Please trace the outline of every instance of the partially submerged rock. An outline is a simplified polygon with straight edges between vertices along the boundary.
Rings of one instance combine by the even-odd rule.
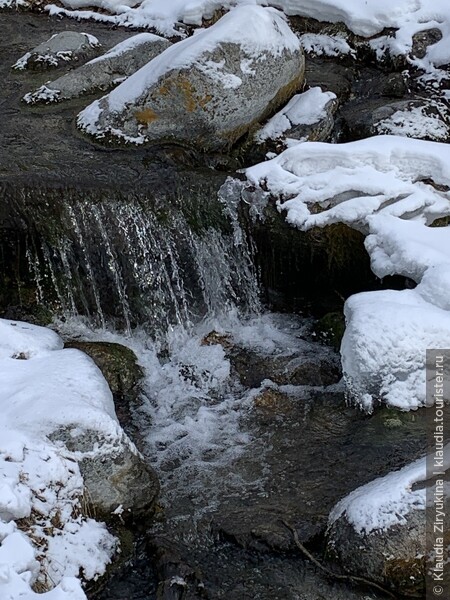
[[[119,422],[126,432],[141,449],[142,438],[133,418],[133,409],[137,408],[141,389],[141,381],[143,377],[143,370],[137,363],[137,358],[134,352],[129,348],[117,343],[73,340],[65,343],[65,348],[75,348],[89,355],[101,371],[106,380],[113,395],[115,409]]]
[[[348,573],[364,577],[404,595],[416,597],[422,597],[425,592],[425,577],[433,561],[432,547],[427,547],[427,522],[431,527],[434,520],[431,513],[427,521],[426,508],[426,459],[423,458],[400,470],[389,474],[357,489],[338,503],[330,514],[327,544],[330,555],[336,557]],[[446,548],[449,542],[447,531],[444,536]]]
[[[62,64],[73,61],[85,60],[95,55],[98,48],[101,46],[97,38],[89,34],[72,31],[65,31],[54,35],[48,40],[40,44],[20,58],[13,66],[14,69],[21,70],[25,69],[42,70],[58,67]]]
[[[98,139],[110,139],[137,144],[166,140],[197,145],[206,150],[226,149],[289,98],[302,85],[304,74],[304,57],[298,40],[280,13],[273,9],[250,5],[235,8],[211,27],[173,46],[154,59],[108,95],[88,106],[78,117],[78,127]]]
[[[340,363],[337,354],[324,347],[322,353],[318,356],[315,346],[302,340],[298,340],[297,346],[284,353],[265,351],[247,347],[233,342],[229,336],[221,335],[216,332],[212,332],[203,339],[203,344],[209,345],[220,344],[223,348],[242,384],[251,388],[259,388],[264,380],[270,380],[277,385],[312,386],[327,386],[338,382],[341,377]],[[274,388],[270,399],[270,392],[266,392],[265,400],[261,395],[261,403],[270,402],[278,396]]]
[[[105,91],[120,83],[147,63],[171,45],[169,41],[159,36],[148,33],[140,33],[118,44],[106,53],[73,70],[59,78],[42,86],[35,91],[25,95],[24,101],[30,104],[41,103],[58,102],[93,93],[100,90]]]

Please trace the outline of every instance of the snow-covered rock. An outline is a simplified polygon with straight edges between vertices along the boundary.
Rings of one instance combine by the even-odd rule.
[[[99,90],[105,91],[121,83],[172,44],[163,38],[149,33],[140,33],[118,44],[106,53],[73,70],[59,78],[42,86],[35,91],[25,95],[24,101],[30,104],[41,103],[57,102],[89,94]]]
[[[394,5],[391,0],[308,0],[254,0],[255,3],[274,6],[282,10],[288,15],[296,15],[333,23],[343,22],[355,35],[375,38],[369,42],[381,58],[387,52],[393,55],[410,55],[409,60],[420,69],[431,70],[450,63],[450,6],[447,0],[397,0]],[[196,0],[195,2],[154,0],[110,0],[106,3],[102,0],[61,0],[64,7],[52,5],[47,9],[53,14],[64,14],[79,18],[93,18],[121,25],[153,27],[165,35],[176,35],[178,22],[200,26],[203,19],[211,19],[216,11],[240,4],[248,4],[250,0]],[[437,30],[441,35],[441,39],[435,36],[429,45],[425,44],[423,53],[417,51],[417,36],[428,30]],[[100,7],[111,14],[100,14],[90,10],[79,9]],[[379,35],[386,29],[393,29],[393,33]]]
[[[147,492],[146,502],[155,497],[155,482],[145,474],[137,483],[133,478],[137,473],[138,453],[123,432],[116,418],[111,393],[102,375],[91,359],[78,350],[64,350],[62,340],[51,330],[16,321],[0,320],[0,413],[0,597],[14,599],[21,597],[34,598],[33,585],[51,590],[41,596],[45,600],[84,600],[85,596],[77,578],[81,568],[87,581],[102,576],[117,547],[117,541],[107,530],[105,526],[84,514],[87,504],[96,509],[132,509],[130,498],[136,501],[136,487],[141,486],[140,499]],[[129,465],[128,480],[123,473],[125,467]],[[98,492],[99,480],[106,492]],[[98,481],[92,481],[94,472]]]
[[[271,118],[255,135],[255,139],[259,144],[269,140],[292,139],[304,141],[324,141],[330,135],[334,125],[334,114],[337,108],[337,99],[335,94],[331,92],[323,92],[320,87],[314,87],[301,94],[295,95],[284,108]]]
[[[433,141],[446,142],[450,136],[450,123],[447,103],[441,100],[417,98],[390,102],[380,99],[363,100],[349,103],[342,111],[343,122],[348,136],[354,139],[369,137],[378,134],[389,134]]]
[[[404,410],[425,406],[425,364],[427,348],[449,347],[450,341],[450,307],[447,299],[450,295],[450,226],[428,227],[438,219],[450,215],[450,151],[448,145],[392,136],[381,136],[360,141],[339,145],[315,143],[300,144],[290,148],[274,159],[247,169],[249,182],[267,194],[280,198],[279,210],[286,213],[287,222],[303,231],[336,223],[344,223],[364,233],[373,272],[380,278],[390,275],[403,275],[419,284],[414,290],[369,292],[350,297],[345,306],[347,326],[341,348],[344,375],[351,395],[367,410],[372,410],[375,402],[381,401]]]
[[[345,570],[353,575],[359,575],[406,595],[420,596],[424,592],[427,569],[432,565],[431,548],[427,548],[426,537],[426,458],[422,458],[398,471],[394,471],[355,490],[339,502],[330,513],[327,535],[328,552],[338,558]],[[445,469],[450,466],[450,445],[446,450]]]
[[[169,140],[194,144],[205,149],[218,149],[228,147],[252,127],[289,98],[302,85],[304,69],[304,57],[298,40],[278,11],[249,5],[234,9],[211,27],[170,47],[138,71],[108,95],[88,106],[78,117],[78,127],[99,139],[111,137],[126,142],[141,144],[158,140]]]
[[[57,67],[68,62],[84,60],[95,55],[100,44],[97,38],[89,34],[70,31],[66,31],[53,35],[50,39],[40,44],[20,58],[12,67],[17,70],[30,69],[44,69]]]

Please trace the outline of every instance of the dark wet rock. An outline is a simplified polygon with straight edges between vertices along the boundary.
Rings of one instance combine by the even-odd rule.
[[[442,33],[440,29],[436,28],[432,28],[416,33],[413,37],[413,43],[410,55],[413,58],[423,59],[425,57],[428,47],[436,43],[442,39]]]
[[[260,552],[291,552],[296,548],[292,533],[286,526],[283,521],[295,527],[300,541],[304,544],[310,543],[323,532],[323,524],[308,517],[303,517],[291,506],[287,505],[283,506],[282,502],[271,505],[270,501],[265,503],[257,503],[249,507],[245,507],[227,512],[223,512],[213,518],[212,530],[223,539],[230,541],[247,550],[252,550]]]
[[[344,102],[349,98],[351,91],[352,83],[355,78],[355,74],[354,70],[329,59],[322,59],[315,58],[306,61],[305,82],[309,87],[313,87],[317,86],[321,87],[323,91],[329,91],[334,93],[337,97],[340,103]]]
[[[137,363],[137,358],[132,350],[120,344],[108,342],[90,342],[74,340],[65,342],[65,348],[76,348],[90,356],[102,372],[109,386],[113,396],[116,413],[120,423],[126,432],[141,449],[142,443],[139,429],[133,419],[132,411],[139,405],[139,397],[141,389],[141,383],[143,376],[143,370]]]
[[[23,56],[13,65],[14,69],[21,70],[25,69],[42,70],[59,67],[69,62],[86,60],[96,55],[100,46],[97,38],[89,34],[72,31],[64,31],[54,35],[46,41],[41,43]]]
[[[358,291],[378,288],[380,284],[371,271],[369,258],[364,246],[364,235],[342,224],[335,224],[321,229],[315,228],[307,232],[302,232],[286,223],[284,215],[277,210],[274,201],[270,200],[268,204],[257,209],[260,217],[249,216],[249,227],[257,249],[256,258],[263,286],[266,291],[268,301],[275,308],[284,310],[310,307],[314,315],[321,316],[331,311],[340,310],[343,304],[343,299]],[[250,210],[255,210],[259,202],[259,191],[250,188],[243,194]]]
[[[74,340],[65,343],[65,348],[77,348],[90,356],[102,372],[112,392],[115,399],[132,401],[137,399],[140,391],[140,384],[143,377],[143,370],[137,363],[137,358],[134,352],[130,349],[118,343],[104,342],[90,342]]]
[[[85,503],[87,514],[107,521],[136,522],[148,519],[152,517],[159,492],[159,483],[155,472],[149,467],[125,434],[113,440],[100,439],[98,431],[89,431],[79,432],[65,428],[52,433],[52,440],[64,442],[69,451],[77,453],[77,459],[84,482],[85,490]]]
[[[105,54],[89,62],[53,81],[47,83],[39,88],[34,92],[29,93],[24,96],[24,101],[29,104],[58,102],[101,91],[105,91],[120,83],[162,52],[171,45],[169,41],[161,37],[148,33],[141,33],[126,40],[113,48]]]
[[[319,319],[315,325],[315,331],[325,342],[329,343],[337,350],[339,350],[345,329],[345,320],[343,312],[334,312],[328,313]]]
[[[187,40],[177,43],[104,98],[86,108],[78,117],[78,126],[84,131],[103,141],[113,140],[128,143],[141,144],[165,140],[194,145],[205,150],[225,150],[285,102],[301,87],[304,77],[304,56],[297,39],[279,15],[271,10],[253,6],[243,6],[226,15],[210,28]],[[260,26],[284,46],[274,53],[271,46],[260,48],[258,61],[254,61],[250,49],[253,39],[229,42],[230,34],[245,18],[252,19],[254,27]]]
[[[394,99],[404,98],[409,95],[409,79],[407,71],[402,72],[382,73],[374,68],[363,67],[361,70],[360,76],[355,83],[354,90],[354,94],[360,101],[363,98],[373,99],[386,97]]]
[[[158,582],[156,596],[156,600],[194,600],[207,599],[207,595],[200,571],[193,567],[183,560],[175,543],[163,537],[155,537],[149,539],[147,545],[147,550],[154,565]]]

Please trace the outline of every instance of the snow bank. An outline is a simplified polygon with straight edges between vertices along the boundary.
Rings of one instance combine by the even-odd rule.
[[[341,349],[344,374],[353,397],[367,410],[371,410],[378,399],[405,410],[425,405],[425,369],[426,349],[450,346],[450,227],[429,227],[437,218],[450,215],[450,149],[448,145],[391,136],[381,136],[343,145],[316,143],[301,144],[290,148],[272,160],[247,169],[247,177],[255,186],[260,184],[271,194],[288,199],[279,203],[279,211],[286,211],[288,222],[303,230],[342,222],[366,234],[365,246],[370,256],[372,269],[379,278],[397,274],[411,279],[418,284],[415,290],[370,292],[356,295],[347,301],[345,309],[347,327]]]
[[[343,144],[310,143],[292,147],[270,161],[253,166],[246,170],[247,178],[256,185],[263,182],[273,195],[291,198],[280,205],[281,210],[286,211],[288,223],[305,230],[315,226],[323,226],[342,221],[367,233],[369,229],[369,217],[375,213],[406,218],[413,217],[424,223],[430,223],[439,217],[449,214],[449,193],[440,191],[439,186],[450,184],[450,147],[444,144],[391,136],[379,136],[359,141]]]
[[[82,516],[80,503],[83,493],[83,482],[74,453],[69,452],[61,442],[51,441],[52,434],[62,428],[69,429],[74,438],[85,429],[95,429],[107,439],[114,439],[122,434],[115,416],[111,393],[101,373],[87,356],[75,350],[62,350],[63,342],[55,333],[47,329],[15,321],[0,320],[0,410],[2,415],[0,429],[0,597],[12,600],[18,598],[52,600],[85,600],[85,595],[77,578],[81,568],[86,579],[94,579],[103,574],[116,548],[116,541],[103,524]],[[51,590],[39,595],[32,590],[37,588]]]
[[[426,55],[423,59],[414,59],[414,63],[419,67],[427,70],[450,63],[450,5],[447,0],[398,0],[394,3],[390,0],[309,0],[189,0],[173,0],[169,2],[162,0],[62,0],[65,9],[52,5],[46,8],[53,14],[66,14],[79,18],[93,18],[127,26],[152,26],[165,35],[175,35],[178,23],[201,25],[203,19],[210,19],[218,9],[228,10],[234,5],[254,3],[274,6],[282,10],[288,15],[298,15],[328,22],[343,22],[355,34],[366,37],[374,36],[387,28],[397,29],[394,37],[383,36],[374,41],[373,45],[380,53],[388,50],[394,54],[408,54],[412,47],[413,37],[416,33],[433,28],[439,29],[442,34],[442,39],[428,48]],[[81,8],[97,7],[110,13],[105,15]]]

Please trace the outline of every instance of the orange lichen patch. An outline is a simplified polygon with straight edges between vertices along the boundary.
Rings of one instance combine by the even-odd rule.
[[[214,98],[209,94],[200,99],[199,98],[198,103],[201,108],[203,108]]]
[[[198,100],[195,93],[192,83],[188,79],[180,77],[177,83],[179,88],[184,96],[184,100],[187,112],[194,112],[198,105]]]
[[[157,114],[150,108],[146,108],[144,109],[136,112],[135,115],[136,120],[141,124],[146,125],[147,125],[153,122],[159,118]]]

